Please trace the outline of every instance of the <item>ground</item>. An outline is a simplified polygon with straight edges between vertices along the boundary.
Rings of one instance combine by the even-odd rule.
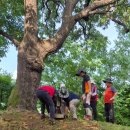
[[[69,119],[60,120],[56,120],[56,124],[54,125],[50,125],[48,119],[49,118],[47,118],[43,120],[40,119],[40,114],[39,114],[36,112],[27,111],[23,110],[24,111],[16,110],[6,110],[8,111],[0,112],[0,130],[108,130],[104,128],[106,127],[102,127],[100,123],[96,121],[92,121],[78,120],[77,121]],[[130,130],[130,128],[123,127],[122,129],[116,129],[119,130]],[[112,127],[115,129],[110,129],[112,130],[116,130],[115,127]],[[109,127],[109,125],[104,125],[107,126]]]

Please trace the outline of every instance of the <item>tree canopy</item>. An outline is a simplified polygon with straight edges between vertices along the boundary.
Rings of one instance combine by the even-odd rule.
[[[129,32],[130,24],[129,26],[130,15],[129,17],[130,10],[129,6],[130,6],[127,0],[105,0],[101,1],[91,0],[89,4],[91,9],[90,8],[89,14],[87,14],[87,18],[82,20],[79,19],[81,19],[79,15],[84,15],[85,18],[85,11],[88,13],[85,7],[87,0],[77,0],[69,1],[59,0],[61,1],[55,0],[38,0],[38,19],[39,37],[47,38],[48,37],[53,37],[54,34],[58,31],[60,26],[61,26],[61,19],[62,19],[65,12],[63,11],[67,8],[69,8],[68,4],[75,7],[72,13],[72,9],[71,11],[71,15],[74,16],[78,21],[76,25],[73,30],[78,37],[80,39],[83,31],[87,36],[90,32],[91,27],[94,27],[99,26],[105,28],[107,27],[111,20],[120,25],[119,27],[123,29],[125,32]],[[7,0],[1,0],[0,5],[1,6],[0,13],[1,11],[0,20],[0,34],[8,38],[12,41],[13,40],[12,38],[16,38],[18,40],[22,40],[22,38],[24,34],[24,5],[23,1],[19,0],[11,0],[13,1]],[[6,34],[13,36],[11,37],[7,36]],[[89,24],[87,23],[91,23],[91,25]]]

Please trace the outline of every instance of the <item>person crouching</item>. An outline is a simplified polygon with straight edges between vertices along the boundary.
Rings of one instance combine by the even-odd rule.
[[[37,99],[38,98],[40,100],[41,104],[41,110],[42,116],[40,117],[44,118],[45,116],[45,105],[47,108],[48,113],[50,113],[50,124],[55,124],[55,118],[54,120],[55,116],[55,108],[54,103],[52,99],[55,93],[55,88],[52,86],[42,86],[40,87],[36,90]]]
[[[78,99],[80,99],[79,96],[78,97],[75,93],[68,91],[66,87],[64,86],[60,88],[59,91],[59,97],[63,99],[65,101],[66,105],[70,111],[70,113],[72,117],[73,120],[77,120],[77,109],[76,111],[77,107],[77,106],[80,100]]]

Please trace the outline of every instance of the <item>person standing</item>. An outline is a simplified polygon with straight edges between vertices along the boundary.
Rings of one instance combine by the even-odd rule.
[[[76,74],[76,76],[81,76],[79,77],[83,78],[82,85],[82,93],[83,93],[82,97],[83,103],[83,107],[85,108],[85,112],[84,119],[88,120],[92,120],[92,112],[90,104],[91,92],[91,83],[90,78],[83,69],[79,69]]]
[[[55,123],[55,119],[54,121],[55,115],[55,108],[54,104],[53,99],[52,99],[55,94],[55,88],[52,86],[42,86],[40,87],[36,90],[36,94],[41,103],[41,111],[42,115],[41,118],[45,118],[45,105],[47,108],[48,113],[50,113],[50,123],[53,124]]]
[[[91,92],[92,92],[91,96],[90,105],[92,109],[93,113],[92,116],[93,114],[93,119],[96,120],[97,120],[97,103],[98,97],[97,90],[97,86],[96,86],[94,81],[92,79],[91,82]]]
[[[114,100],[117,95],[117,90],[111,85],[113,84],[111,79],[109,78],[105,80],[102,81],[105,83],[106,87],[106,89],[103,94],[104,98],[105,111],[106,121],[107,122],[115,123],[113,122],[115,121],[114,114]]]
[[[64,86],[63,88],[62,86],[59,90],[59,96],[63,101],[64,99],[64,103],[65,102],[68,109],[69,109],[72,116],[73,121],[74,120],[77,120],[77,112],[76,108],[77,110],[77,106],[80,100],[78,99],[80,99],[79,96],[78,97],[75,93],[68,91],[66,87]]]

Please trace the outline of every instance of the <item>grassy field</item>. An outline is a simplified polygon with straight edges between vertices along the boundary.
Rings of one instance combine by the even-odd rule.
[[[130,127],[128,126],[123,126],[109,123],[103,122],[98,122],[99,124],[100,129],[103,130],[130,130]]]

